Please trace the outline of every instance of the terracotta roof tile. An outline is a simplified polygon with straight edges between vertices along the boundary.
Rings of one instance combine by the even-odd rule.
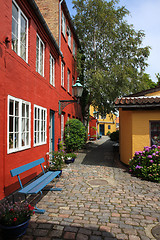
[[[160,104],[160,96],[141,96],[139,97],[125,97],[117,98],[115,102],[116,107],[118,104],[119,108],[121,105],[133,105],[131,106],[138,105],[150,105],[152,106],[154,104]]]

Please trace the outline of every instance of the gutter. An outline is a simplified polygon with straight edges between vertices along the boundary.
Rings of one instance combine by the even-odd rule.
[[[62,56],[62,52],[61,52],[59,47],[50,30],[41,13],[37,5],[34,0],[28,0],[28,2],[32,7],[36,15],[43,26],[47,34],[50,38],[57,51],[60,56]]]

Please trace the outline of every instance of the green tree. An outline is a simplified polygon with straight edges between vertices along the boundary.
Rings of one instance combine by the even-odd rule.
[[[86,88],[85,94],[90,96],[86,97],[84,98],[88,100],[88,107],[91,103],[96,107],[98,107],[98,111],[102,116],[114,109],[114,101],[116,97],[134,92],[140,85],[145,68],[147,65],[146,61],[149,55],[149,47],[141,47],[142,41],[145,35],[143,31],[135,31],[132,25],[127,24],[125,18],[130,12],[124,7],[118,7],[118,0],[104,1],[106,0],[73,0],[72,2],[76,11],[76,15],[74,17],[74,22],[81,44],[81,53],[78,57],[78,61],[83,59],[83,76],[84,87]],[[82,69],[79,67],[82,64],[78,64],[78,69],[80,73]],[[83,53],[83,58],[79,56]]]

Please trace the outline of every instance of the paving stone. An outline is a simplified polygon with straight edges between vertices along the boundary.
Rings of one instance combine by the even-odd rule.
[[[90,238],[88,236],[80,233],[78,233],[76,239],[77,240],[88,240]]]
[[[105,137],[98,141],[86,146],[90,147],[80,151],[74,164],[67,165],[64,169],[58,185],[62,187],[63,191],[59,192],[48,192],[38,203],[39,207],[46,209],[45,214],[41,215],[36,214],[32,216],[27,232],[21,239],[25,240],[33,240],[49,238],[49,240],[63,239],[94,240],[100,239],[107,240],[111,239],[122,240],[128,239],[135,240],[139,239],[144,240],[154,240],[146,235],[145,231],[149,225],[154,225],[160,221],[160,213],[156,210],[160,208],[160,184],[155,183],[142,180],[132,176],[127,172],[127,168],[120,163],[116,157],[113,162],[112,142],[109,139],[105,144],[103,139],[109,138]],[[108,185],[90,186],[87,181],[94,181],[98,179],[105,181]]]
[[[65,232],[63,238],[65,239],[74,240],[76,235],[76,233],[70,232]]]

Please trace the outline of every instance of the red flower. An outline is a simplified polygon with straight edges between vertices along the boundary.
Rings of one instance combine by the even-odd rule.
[[[14,212],[13,207],[11,210],[10,208],[10,212]]]
[[[13,220],[15,223],[17,220],[16,216]]]
[[[29,210],[34,210],[34,207],[29,204],[28,207]]]

